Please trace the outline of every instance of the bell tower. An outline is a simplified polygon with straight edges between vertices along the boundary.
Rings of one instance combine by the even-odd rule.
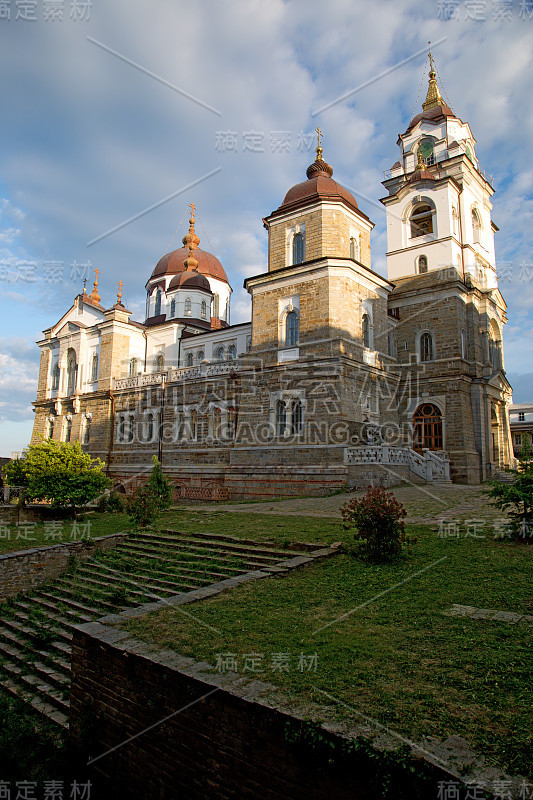
[[[380,201],[386,206],[388,247],[387,257],[389,280],[445,269],[455,269],[463,279],[469,278],[483,289],[497,289],[494,242],[495,227],[491,219],[493,187],[484,172],[480,169],[475,150],[476,143],[468,123],[461,121],[443,99],[437,81],[435,65],[430,50],[429,57],[430,66],[428,90],[421,112],[412,119],[406,131],[399,135],[400,156],[383,183],[389,194]]]

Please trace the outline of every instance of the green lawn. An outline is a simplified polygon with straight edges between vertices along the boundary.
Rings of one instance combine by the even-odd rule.
[[[94,513],[83,515],[76,522],[72,519],[61,519],[58,514],[55,519],[51,511],[51,518],[37,522],[0,522],[0,553],[14,552],[42,546],[46,546],[75,541],[88,535],[92,538],[130,529],[130,523],[126,514],[104,514]]]
[[[442,538],[427,528],[409,528],[420,540],[412,553],[393,565],[371,566],[345,553],[278,578],[268,578],[194,604],[194,615],[210,626],[204,626],[170,608],[124,624],[133,636],[216,665],[220,654],[234,654],[240,672],[274,683],[304,700],[327,702],[320,689],[415,741],[429,735],[444,739],[453,734],[464,736],[490,762],[513,773],[527,773],[531,768],[532,699],[531,694],[531,628],[506,623],[444,616],[453,603],[533,614],[530,546],[492,539]],[[189,509],[165,514],[163,525],[185,531],[204,530],[281,543],[300,540],[330,542],[349,537],[335,520],[245,514],[193,512]],[[273,670],[273,658],[284,653],[287,670]],[[351,715],[331,702],[332,715]],[[300,654],[309,657],[316,653],[316,662],[299,663]],[[409,576],[427,567],[426,571],[408,581]],[[381,597],[373,597],[400,583]]]

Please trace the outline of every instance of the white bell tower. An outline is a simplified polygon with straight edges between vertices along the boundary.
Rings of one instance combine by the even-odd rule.
[[[460,120],[444,101],[439,90],[432,56],[430,51],[429,86],[422,113],[415,116],[404,133],[399,135],[400,159],[391,168],[383,184],[390,194],[381,200],[386,207],[388,243],[388,276],[390,281],[436,270],[454,268],[464,281],[468,277],[483,290],[497,289],[494,241],[495,226],[491,220],[491,197],[494,191],[489,180],[479,167],[475,151],[475,140],[468,124]]]

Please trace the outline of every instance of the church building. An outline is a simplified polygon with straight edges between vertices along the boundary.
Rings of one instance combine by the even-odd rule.
[[[319,131],[316,159],[307,169],[306,179],[289,189],[279,207],[263,219],[268,237],[268,263],[264,272],[244,280],[252,301],[252,321],[233,325],[230,314],[231,288],[224,268],[216,256],[202,249],[195,228],[195,204],[190,204],[190,226],[182,247],[160,258],[146,284],[146,319],[136,323],[121,301],[121,282],[115,304],[107,308],[98,292],[98,270],[91,294],[83,290],[63,317],[40,340],[41,356],[33,441],[43,435],[62,442],[78,439],[91,455],[101,457],[116,486],[127,491],[146,481],[154,453],[175,486],[176,497],[218,499],[326,493],[348,485],[448,482],[478,483],[491,477],[512,459],[507,407],[512,395],[503,364],[502,332],[507,308],[498,288],[491,209],[492,186],[477,162],[473,133],[442,99],[430,55],[429,87],[421,110],[398,139],[400,154],[384,180],[388,241],[388,280],[371,270],[371,221],[360,209],[353,195],[333,179],[333,168],[324,160]]]

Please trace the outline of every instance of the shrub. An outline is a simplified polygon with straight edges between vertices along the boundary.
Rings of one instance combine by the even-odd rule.
[[[170,507],[172,500],[172,486],[170,482],[163,473],[161,465],[156,455],[152,457],[153,466],[148,485],[157,499],[159,510],[165,510]]]
[[[126,505],[127,512],[132,521],[143,527],[147,526],[154,518],[160,509],[158,498],[150,487],[148,485],[137,488],[131,495],[128,495]]]
[[[359,543],[359,551],[372,561],[382,562],[389,561],[401,553],[404,545],[414,544],[416,540],[408,538],[405,533],[405,526],[403,518],[407,515],[403,505],[397,501],[392,493],[388,492],[382,487],[369,487],[365,495],[360,499],[354,498],[341,508],[344,529],[355,528],[354,537]]]
[[[113,491],[108,494],[105,494],[100,497],[97,503],[97,511],[103,513],[120,513],[124,511],[125,502],[125,498],[117,492]]]
[[[487,493],[491,499],[491,503],[500,509],[507,512],[509,519],[508,531],[512,539],[533,542],[533,455],[529,445],[526,441],[521,453],[517,469],[507,471],[515,477],[512,484],[490,481],[490,488]]]

